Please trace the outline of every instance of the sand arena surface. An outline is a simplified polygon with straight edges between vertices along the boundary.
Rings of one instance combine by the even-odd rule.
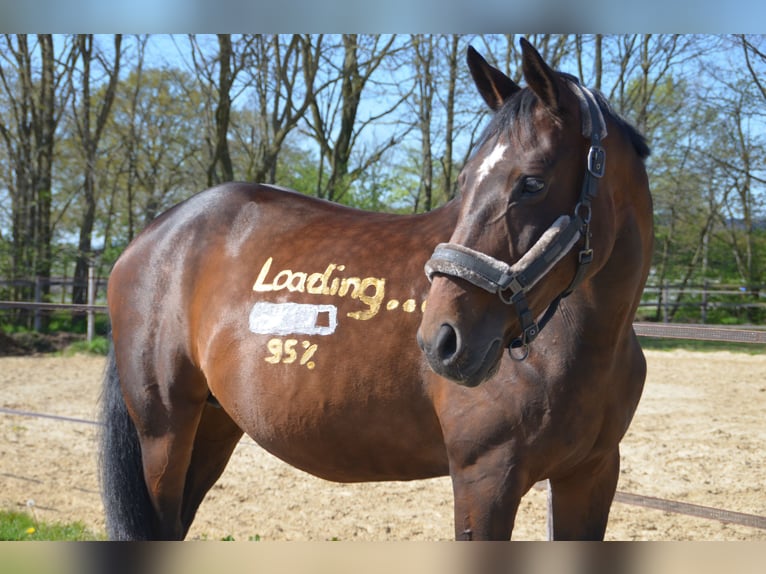
[[[723,352],[706,353],[648,351],[649,372],[644,394],[632,425],[622,444],[623,462],[618,490],[758,515],[766,515],[766,495],[762,492],[766,466],[763,447],[766,441],[766,356]],[[218,539],[229,536],[242,541],[258,535],[263,540],[449,540],[453,537],[451,484],[448,478],[399,483],[337,484],[321,480],[286,465],[245,438],[238,446],[223,476],[208,494],[189,533],[189,539]],[[104,531],[103,509],[98,489],[96,425],[37,418],[0,413],[0,509],[24,510],[32,500],[37,519],[49,521],[81,521],[99,533]],[[104,358],[85,356],[61,357],[0,357],[0,407],[96,421]],[[766,540],[766,531],[618,503],[613,504],[606,540]],[[522,540],[545,540],[546,493],[533,489],[522,501],[512,538]]]

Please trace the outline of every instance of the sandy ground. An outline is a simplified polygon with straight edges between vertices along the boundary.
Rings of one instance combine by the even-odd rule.
[[[763,446],[766,442],[766,355],[648,351],[649,373],[644,395],[629,433],[622,443],[623,463],[618,490],[758,515],[766,515],[766,494],[762,491],[766,467]],[[259,448],[249,439],[242,440],[226,470],[201,507],[188,538],[216,540],[229,535],[240,541],[258,536],[263,540],[450,540],[453,534],[451,485],[448,478],[412,482],[341,485],[320,480],[288,466]],[[98,533],[105,529],[98,486],[96,451],[97,427],[91,424],[29,417],[0,412],[0,509],[31,509],[38,519],[49,521],[81,521]],[[95,421],[104,359],[87,356],[62,357],[0,357],[0,407],[39,412]],[[766,531],[615,502],[607,531],[607,540],[766,540]],[[512,538],[522,540],[545,540],[545,492],[533,490],[523,499]]]

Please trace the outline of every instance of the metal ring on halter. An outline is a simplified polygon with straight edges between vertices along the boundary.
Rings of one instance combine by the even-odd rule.
[[[530,348],[528,344],[523,343],[520,338],[517,338],[509,345],[507,349],[509,357],[513,360],[518,361],[523,361],[528,357]],[[521,354],[513,354],[519,349],[521,350]]]
[[[586,214],[584,217],[580,216],[582,220],[586,225],[590,224],[592,215],[592,207],[589,201],[587,202],[579,201],[575,207],[574,213],[577,215],[580,215],[580,210],[584,209]]]

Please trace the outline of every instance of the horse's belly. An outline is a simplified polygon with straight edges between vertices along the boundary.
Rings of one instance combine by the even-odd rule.
[[[347,403],[343,405],[328,406],[320,401],[313,405],[306,401],[267,401],[257,418],[246,416],[242,421],[245,432],[266,450],[293,466],[325,479],[343,482],[416,479],[444,475],[449,471],[440,430],[432,425],[426,425],[419,421],[416,413],[397,412],[393,410],[387,414],[370,410],[368,405]]]
[[[236,369],[230,361],[221,362],[229,367],[208,373],[208,381],[217,399],[243,431],[269,452],[292,465],[325,479],[345,482],[418,479],[448,474],[448,465],[441,429],[433,407],[423,392],[420,380],[412,377],[417,368],[387,364],[378,357],[353,357],[332,368],[315,367],[310,369],[297,357],[294,363],[273,364],[260,357],[242,361]],[[239,351],[238,356],[248,356],[247,352]]]

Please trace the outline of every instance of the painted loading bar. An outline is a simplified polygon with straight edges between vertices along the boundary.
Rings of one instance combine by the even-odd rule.
[[[714,508],[700,505],[617,491],[614,498],[616,502],[679,514],[766,530],[766,516],[762,516]],[[49,419],[66,422],[100,426],[99,422],[83,419],[0,407],[0,414]],[[543,481],[535,484],[534,489],[539,490],[547,490],[547,484]],[[257,446],[253,441],[242,440],[241,444],[252,446]]]

